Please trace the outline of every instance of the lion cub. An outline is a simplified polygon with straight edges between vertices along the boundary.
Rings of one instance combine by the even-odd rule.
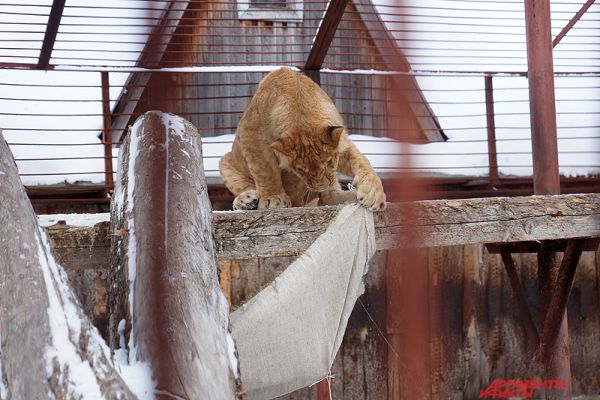
[[[226,186],[235,196],[233,209],[256,209],[279,208],[312,204],[331,205],[353,200],[374,211],[385,209],[386,199],[381,181],[366,158],[361,154],[349,138],[343,125],[343,121],[334,104],[325,92],[309,78],[288,68],[282,68],[268,74],[260,83],[256,93],[242,116],[231,151],[220,159],[220,172]],[[342,191],[337,178],[337,171],[354,178],[355,191]]]

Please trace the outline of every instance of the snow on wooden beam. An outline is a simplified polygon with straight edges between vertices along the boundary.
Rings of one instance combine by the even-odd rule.
[[[18,174],[17,168],[9,147],[0,133],[0,232],[0,399],[63,399],[86,398],[135,399],[133,395],[112,364],[108,348],[96,330],[85,316],[68,285],[64,271],[54,260],[45,233],[41,230]]]
[[[122,319],[128,319],[129,335],[129,362],[141,361],[149,364],[156,384],[156,392],[170,398],[203,399],[236,398],[235,372],[232,343],[228,333],[228,305],[220,291],[217,273],[217,265],[211,234],[211,209],[203,173],[201,139],[195,127],[180,117],[152,110],[137,120],[121,148],[119,160],[119,176],[112,206],[112,231],[115,239],[111,251],[111,295],[110,302],[112,325],[111,345],[116,348],[114,328],[123,326]]]
[[[387,211],[375,213],[377,248],[381,250],[403,247],[406,243],[400,241],[407,236],[398,234],[416,227],[422,231],[422,240],[416,245],[423,247],[462,245],[472,243],[492,243],[594,237],[600,236],[600,194],[536,196],[527,197],[421,201],[416,203],[416,221],[412,221],[412,228],[402,219],[406,212],[407,204],[389,204]],[[217,255],[221,259],[241,259],[254,257],[287,256],[300,254],[322,233],[336,214],[339,207],[320,207],[257,211],[235,212],[213,212],[214,237]]]

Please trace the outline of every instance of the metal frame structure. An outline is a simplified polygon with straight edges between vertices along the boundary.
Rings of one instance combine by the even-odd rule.
[[[568,347],[568,333],[566,307],[578,261],[583,250],[597,248],[598,241],[573,239],[567,242],[551,241],[540,245],[533,243],[501,243],[488,246],[491,252],[500,253],[522,314],[524,326],[535,353],[538,353],[548,378],[571,382],[569,351],[557,351],[557,346]],[[534,194],[560,194],[561,187],[558,166],[557,132],[552,48],[556,46],[595,1],[588,0],[553,41],[551,35],[550,0],[525,0],[530,108],[533,149],[533,180]],[[187,1],[174,2],[164,15],[152,38],[163,38],[157,42],[148,42],[138,64],[149,71],[133,74],[124,87],[134,87],[125,92],[111,114],[110,108],[108,72],[102,72],[103,142],[105,163],[105,190],[109,191],[113,188],[111,148],[116,141],[115,133],[127,125],[150,77],[150,69],[157,66],[161,56],[177,26],[168,24],[172,20],[179,21],[187,6]],[[331,1],[322,20],[304,67],[305,72],[319,84],[323,63],[349,0]],[[539,330],[526,301],[511,254],[525,251],[538,253],[539,279],[543,312]],[[1,68],[51,69],[50,59],[66,0],[54,0],[37,65],[2,63]],[[501,183],[498,170],[494,116],[493,73],[485,75],[485,91],[490,179],[487,187],[498,187]],[[409,101],[425,113],[432,113],[420,93],[412,91]],[[364,23],[373,30],[375,42],[382,35],[387,35],[381,21],[369,20]],[[418,87],[414,76],[407,74],[397,79],[396,85],[400,87]],[[408,61],[400,54],[392,56],[388,54],[383,58],[393,58],[390,63],[404,65],[409,70]],[[329,385],[325,382],[318,385],[318,399],[329,398]],[[400,279],[398,275],[390,274],[387,287],[393,288]],[[399,321],[392,320],[398,316],[390,313],[389,329],[397,328]],[[557,262],[556,251],[564,251],[562,262]],[[397,301],[398,297],[392,291],[389,301]],[[439,132],[439,125],[431,127],[432,131]],[[413,271],[417,280],[423,277]],[[419,348],[413,356],[417,361]],[[367,5],[357,4],[359,10]]]

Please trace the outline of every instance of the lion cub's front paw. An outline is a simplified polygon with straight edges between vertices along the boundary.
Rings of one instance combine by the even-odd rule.
[[[378,211],[386,209],[386,198],[381,181],[377,175],[370,174],[365,176],[361,180],[357,182],[357,199],[361,205],[373,211]]]
[[[263,209],[284,208],[288,208],[292,205],[290,197],[285,193],[280,193],[279,195],[271,196],[266,196],[260,197],[258,204],[258,209]]]
[[[258,206],[259,200],[258,192],[252,188],[241,193],[234,199],[233,204],[233,210],[256,210]]]

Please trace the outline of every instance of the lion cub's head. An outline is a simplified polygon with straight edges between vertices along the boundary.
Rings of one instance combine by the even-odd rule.
[[[271,144],[280,162],[280,166],[289,169],[302,179],[310,190],[320,192],[332,188],[337,180],[336,174],[339,157],[338,149],[341,136],[344,130],[343,126],[328,126],[321,128],[304,131],[285,131],[278,140]]]

